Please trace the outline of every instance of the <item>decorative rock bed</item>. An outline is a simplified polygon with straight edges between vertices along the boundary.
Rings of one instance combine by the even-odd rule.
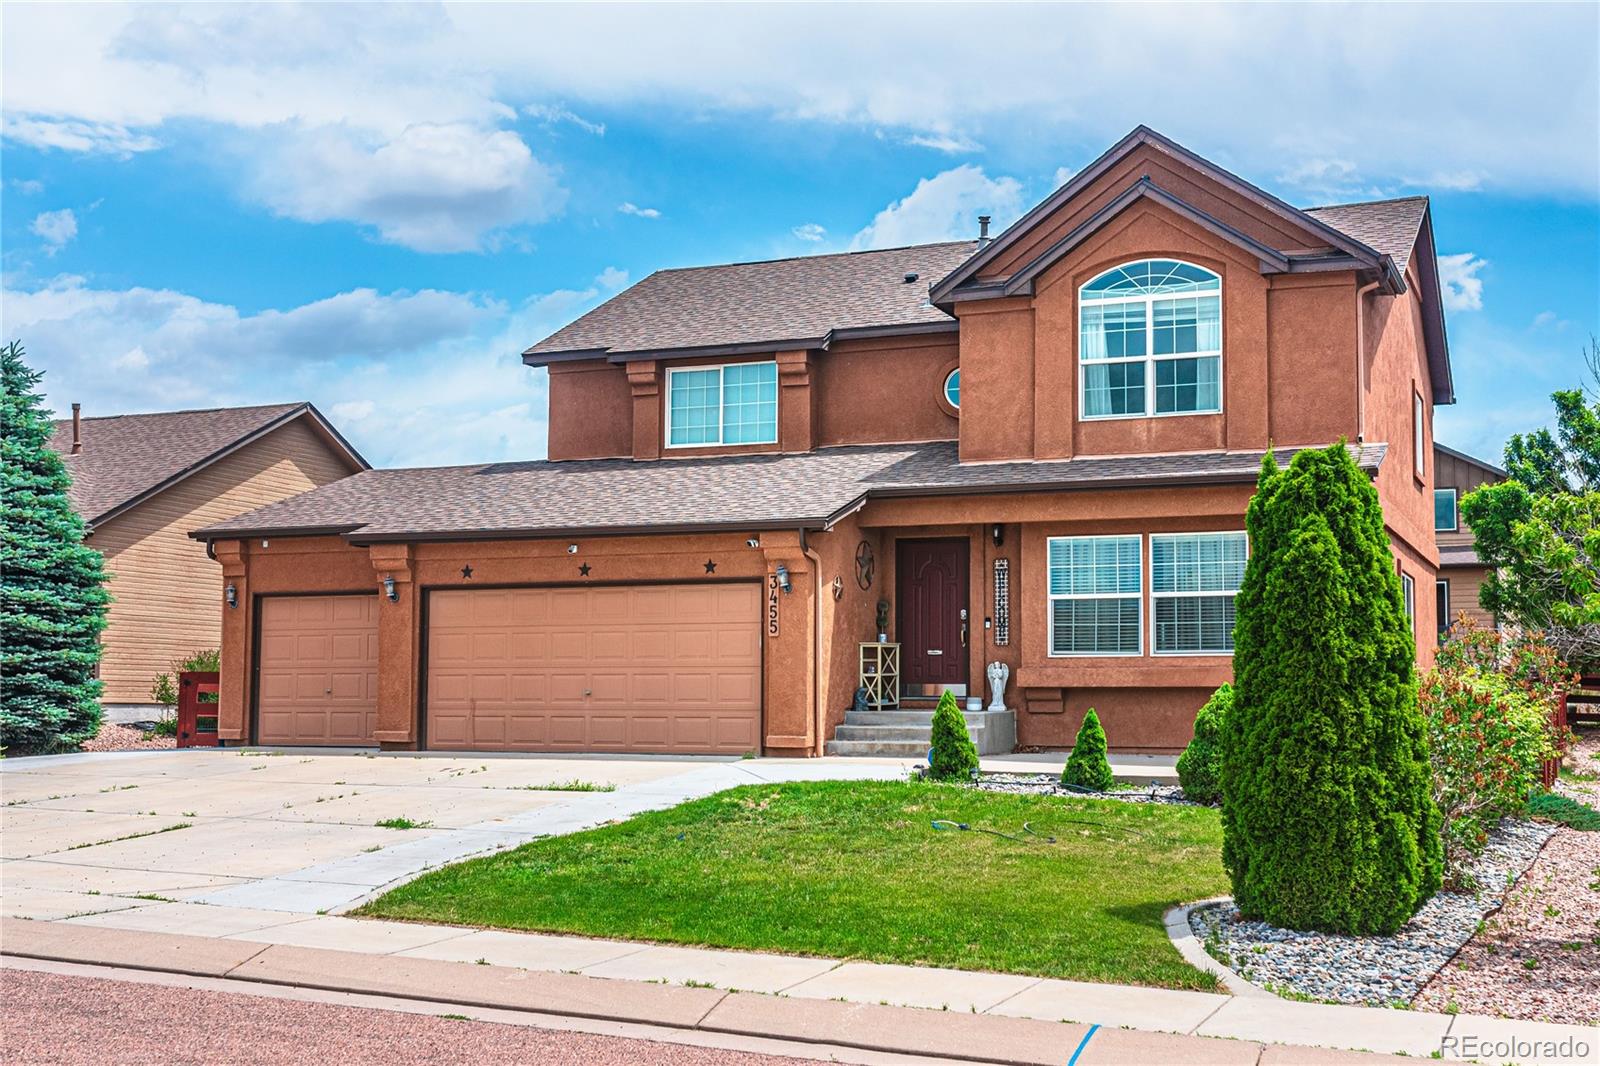
[[[1103,792],[1086,791],[1063,786],[1058,775],[1033,773],[988,772],[980,774],[974,786],[980,790],[1016,794],[1059,795],[1069,797],[1107,799],[1129,802],[1148,802],[1197,806],[1186,798],[1178,785],[1158,784],[1120,787],[1113,791]]]
[[[1230,901],[1196,908],[1189,915],[1191,929],[1213,957],[1252,983],[1288,997],[1368,1005],[1407,1005],[1474,934],[1485,916],[1501,907],[1505,892],[1534,861],[1555,830],[1550,826],[1506,819],[1491,835],[1488,844],[1469,870],[1479,892],[1439,892],[1394,936],[1359,937],[1282,929],[1260,921],[1243,921]]]

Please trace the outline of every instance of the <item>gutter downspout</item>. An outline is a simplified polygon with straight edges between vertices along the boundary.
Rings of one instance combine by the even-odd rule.
[[[1364,300],[1366,295],[1381,287],[1383,281],[1379,280],[1358,288],[1356,295],[1357,329],[1357,374],[1358,390],[1356,400],[1357,430],[1357,444],[1365,444],[1365,399],[1366,385],[1365,362],[1365,323]]]
[[[822,683],[823,615],[823,588],[820,556],[809,546],[806,529],[802,527],[799,531],[800,545],[804,556],[811,562],[814,578],[814,614],[812,630],[812,654],[813,662],[812,681],[814,690],[813,725],[814,737],[813,754],[819,757],[825,753],[826,694]]]

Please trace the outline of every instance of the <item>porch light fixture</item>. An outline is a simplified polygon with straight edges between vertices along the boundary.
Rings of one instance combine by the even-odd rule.
[[[238,603],[237,590],[234,583],[230,582],[225,586],[225,599],[227,606],[231,609],[237,608]]]
[[[792,587],[789,570],[785,564],[779,563],[776,568],[775,574],[779,588],[785,593],[792,593]]]
[[[396,583],[395,579],[391,576],[385,576],[382,581],[384,592],[388,600],[392,602],[397,602],[398,598]]]
[[[993,544],[997,547],[1003,545],[1004,535],[1004,527],[1000,524],[994,524],[992,532]]]

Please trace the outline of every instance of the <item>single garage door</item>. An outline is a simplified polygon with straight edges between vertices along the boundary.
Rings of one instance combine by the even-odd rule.
[[[759,750],[761,702],[760,589],[754,584],[718,585],[440,590],[430,593],[428,608],[426,711],[427,744],[434,749],[744,753]]]
[[[257,743],[279,745],[371,745],[375,743],[378,654],[378,596],[372,595],[266,597],[261,600],[257,716]]]

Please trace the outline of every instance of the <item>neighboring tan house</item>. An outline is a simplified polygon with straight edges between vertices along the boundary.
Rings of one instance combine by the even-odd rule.
[[[1194,712],[1231,673],[1233,602],[1248,551],[1243,522],[1263,453],[1344,441],[1375,481],[1424,664],[1435,651],[1434,580],[1432,409],[1454,401],[1428,201],[1423,197],[1299,210],[1141,126],[994,239],[656,272],[528,350],[524,362],[550,370],[549,461],[367,472],[205,529],[239,607],[225,610],[220,732],[229,742],[375,744],[392,749],[821,753],[926,750],[926,708],[941,689],[985,696],[988,664],[1009,667],[1004,712],[973,716],[986,747],[1070,745],[1085,710],[1094,706],[1115,749],[1174,752],[1189,740]],[[874,641],[881,627],[901,646],[900,688],[920,714],[845,718],[857,685],[861,643]]]
[[[99,674],[105,685],[102,704],[113,721],[150,718],[152,681],[175,661],[220,644],[219,566],[187,533],[199,524],[222,520],[370,468],[310,403],[296,404],[82,418],[75,403],[73,418],[56,422],[50,446],[62,456],[72,479],[69,498],[90,529],[87,543],[103,553],[112,597]]]
[[[1482,628],[1494,628],[1497,620],[1479,605],[1479,590],[1489,570],[1478,561],[1472,532],[1460,515],[1460,500],[1476,488],[1506,480],[1509,475],[1503,469],[1435,442],[1435,472],[1434,476],[1435,528],[1439,549],[1440,567],[1436,587],[1438,625],[1441,635],[1464,613]]]

